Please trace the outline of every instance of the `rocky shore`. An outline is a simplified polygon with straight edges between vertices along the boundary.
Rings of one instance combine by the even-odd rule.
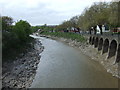
[[[5,90],[8,88],[26,88],[30,87],[33,80],[35,76],[37,67],[40,61],[41,56],[40,55],[40,54],[43,50],[44,48],[39,40],[36,39],[34,44],[33,46],[35,47],[33,47],[28,50],[27,49],[27,53],[23,54],[24,53],[20,54],[20,57],[16,57],[16,58],[17,59],[12,62],[7,63],[9,62],[7,62],[2,65],[2,89]]]
[[[107,54],[106,56],[106,54],[102,55],[100,50],[99,52],[96,47],[95,49],[94,46],[93,46],[88,43],[90,41],[88,41],[84,43],[78,42],[75,40],[73,40],[60,37],[62,38],[60,38],[48,35],[39,35],[41,36],[57,40],[67,44],[71,46],[80,50],[81,52],[82,50],[82,53],[88,56],[93,60],[98,61],[101,65],[102,63],[103,67],[107,70],[106,71],[112,74],[112,76],[119,78],[120,78],[119,74],[118,73],[119,69],[118,71],[119,67],[118,69],[118,63],[115,63],[115,57],[109,58],[111,59],[106,59]]]

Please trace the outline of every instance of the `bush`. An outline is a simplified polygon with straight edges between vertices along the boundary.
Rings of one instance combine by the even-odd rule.
[[[21,41],[21,42],[25,42],[29,36],[29,34],[31,34],[32,33],[30,24],[28,22],[20,20],[20,21],[15,24],[14,28],[14,32],[18,37]]]
[[[12,25],[13,20],[12,19],[11,17],[4,16],[2,19],[2,23],[3,21],[2,26],[2,51],[3,59],[4,59],[8,58],[7,59],[11,57],[15,57],[17,53],[18,54],[22,52],[24,52],[24,51],[29,45],[28,43],[32,41],[32,39],[28,36],[32,33],[31,31],[31,27],[29,23],[25,21],[20,20],[20,21],[15,24],[15,26]]]

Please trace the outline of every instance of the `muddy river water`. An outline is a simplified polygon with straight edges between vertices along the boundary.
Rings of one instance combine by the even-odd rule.
[[[81,53],[81,51],[75,48],[69,46],[59,41],[58,41],[43,37],[39,37],[35,36],[33,37],[39,39],[42,43],[45,49],[44,50],[41,54],[41,59],[39,65],[38,63],[38,67],[36,75],[30,88],[117,88],[118,86],[118,79],[114,77],[110,74],[106,72],[102,65],[97,62],[92,60],[92,59]]]

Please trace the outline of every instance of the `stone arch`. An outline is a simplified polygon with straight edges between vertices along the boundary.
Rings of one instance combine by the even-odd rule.
[[[102,50],[103,44],[103,38],[100,38],[98,45],[98,51]]]
[[[109,40],[107,39],[105,39],[103,46],[103,54],[108,52],[109,44]]]
[[[92,37],[90,36],[89,41],[90,45],[92,41]]]
[[[95,37],[93,37],[92,40],[92,45],[93,45],[95,41]]]
[[[97,36],[94,43],[96,49],[97,46],[98,48],[98,40],[99,40]]]
[[[119,62],[120,60],[120,45],[119,43],[117,54],[116,62]]]
[[[117,48],[117,44],[116,40],[112,40],[110,44],[109,52],[108,57],[109,58],[113,57],[114,56],[115,56]]]

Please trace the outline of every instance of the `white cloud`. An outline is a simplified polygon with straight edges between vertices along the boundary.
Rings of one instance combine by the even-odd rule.
[[[19,20],[21,19],[26,20],[33,25],[43,24],[47,23],[48,24],[58,24],[65,20],[69,19],[73,16],[81,14],[81,12],[85,9],[83,8],[90,6],[93,2],[108,1],[112,1],[110,0],[0,0],[0,11],[2,7],[2,12],[1,10],[2,15],[5,15],[13,17],[14,20]]]

